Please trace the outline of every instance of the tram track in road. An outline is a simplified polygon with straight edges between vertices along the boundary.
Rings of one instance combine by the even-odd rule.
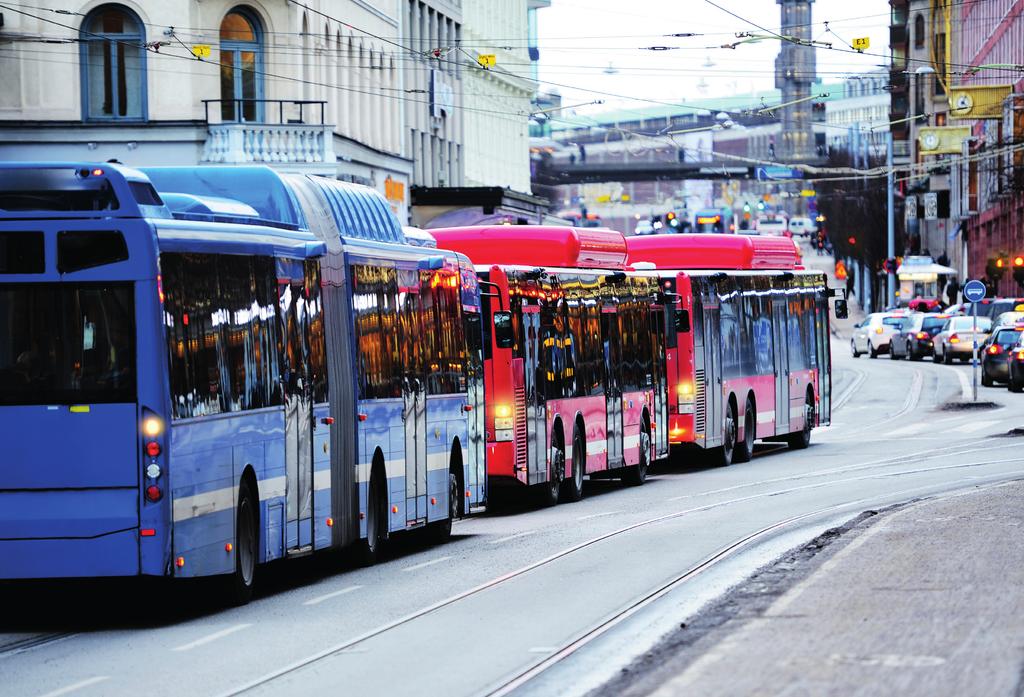
[[[883,477],[896,477],[952,469],[959,469],[1024,461],[1023,457],[936,466],[931,468],[915,467],[905,471],[883,472],[758,493],[683,509],[633,523],[588,539],[519,568],[501,575],[310,655],[249,681],[220,693],[220,697],[240,695],[268,686],[279,680],[334,656],[356,650],[359,645],[462,601],[495,588],[566,557],[618,536],[640,529],[706,511],[800,491]],[[829,511],[858,505],[864,501],[877,500],[876,496],[843,502],[777,522],[732,542],[701,562],[622,609],[566,646],[558,647],[552,656],[547,656],[486,694],[508,694],[504,689],[513,681],[528,680],[554,663],[556,656],[565,657],[677,586],[758,539],[784,527],[814,516],[826,515]],[[944,453],[924,459],[936,459],[956,454]],[[861,465],[865,469],[879,464],[872,463]],[[1022,470],[1013,472],[1013,476],[1024,474]],[[888,496],[905,492],[889,492]],[[801,475],[785,479],[800,479]]]
[[[37,648],[53,644],[78,636],[79,632],[55,632],[36,635],[0,645],[0,660],[27,652]]]

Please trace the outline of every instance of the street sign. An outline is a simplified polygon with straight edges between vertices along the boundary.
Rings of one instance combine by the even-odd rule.
[[[924,220],[938,220],[938,194],[934,192],[924,193]]]
[[[208,59],[211,55],[211,45],[203,44],[196,44],[191,46],[191,52],[196,58],[203,59]]]
[[[859,37],[853,39],[852,46],[855,50],[859,51],[863,51],[870,48],[870,37]]]
[[[985,284],[978,280],[970,280],[963,286],[963,295],[965,299],[971,302],[978,302],[985,298],[987,292]]]
[[[803,171],[781,166],[766,166],[756,168],[756,179],[759,181],[785,179],[799,179],[803,178]]]
[[[496,54],[479,54],[477,57],[477,61],[480,66],[486,69],[494,68],[496,64]]]
[[[812,189],[803,189],[800,193],[800,197],[810,198],[816,196],[816,191]]]

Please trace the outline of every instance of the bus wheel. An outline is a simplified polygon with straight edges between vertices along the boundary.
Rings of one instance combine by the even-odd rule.
[[[710,451],[711,463],[716,466],[728,466],[732,463],[737,439],[737,417],[734,404],[730,401],[726,408],[726,414],[723,425],[723,445]]]
[[[235,548],[235,569],[229,581],[228,598],[234,605],[243,605],[249,602],[253,592],[258,551],[257,534],[257,512],[255,499],[246,476],[240,483],[237,511]]]
[[[645,482],[649,466],[651,439],[646,424],[641,432],[639,446],[640,450],[639,455],[639,460],[637,465],[627,468],[623,475],[622,482],[630,486],[640,486]]]
[[[574,435],[573,445],[572,478],[562,483],[561,488],[561,500],[565,502],[577,502],[583,497],[583,484],[586,456],[586,450],[582,435],[577,431]]]
[[[737,443],[733,457],[733,462],[744,463],[751,461],[755,437],[756,421],[756,413],[752,401],[748,398],[746,402],[744,416],[744,438]]]
[[[431,524],[431,535],[433,542],[440,544],[448,542],[451,536],[452,526],[453,520],[459,517],[460,507],[460,489],[457,477],[454,471],[449,471],[448,494],[448,514],[445,520]]]
[[[787,435],[787,442],[790,448],[795,449],[805,449],[810,445],[811,435],[815,413],[814,409],[813,396],[809,393],[805,401],[804,416],[804,425],[801,431]]]
[[[374,467],[368,489],[367,514],[367,537],[360,540],[357,546],[357,556],[359,564],[363,566],[370,566],[378,562],[382,554],[387,537],[386,532],[387,522],[385,493],[381,480],[380,470]]]
[[[537,486],[540,506],[549,507],[557,504],[561,487],[561,476],[564,471],[565,465],[564,447],[560,441],[552,448],[549,462],[548,481]]]

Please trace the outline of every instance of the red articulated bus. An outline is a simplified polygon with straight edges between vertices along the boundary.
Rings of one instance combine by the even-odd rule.
[[[789,238],[728,235],[659,235],[627,238],[628,262],[636,268],[653,268],[664,292],[678,295],[673,326],[665,347],[669,403],[668,434],[672,445],[695,445],[706,450],[720,464],[749,461],[755,439],[786,442],[793,448],[808,447],[812,427],[830,423],[831,377],[828,300],[831,296],[823,273],[805,270],[797,247]]]
[[[483,226],[430,230],[439,247],[463,253],[471,259],[484,287],[484,342],[486,451],[489,485],[497,487],[533,487],[546,505],[581,498],[583,477],[620,477],[629,484],[643,484],[651,460],[668,455],[668,437],[664,427],[668,417],[667,386],[665,382],[665,342],[669,316],[657,276],[626,272],[627,247],[622,234],[611,230],[547,226]]]

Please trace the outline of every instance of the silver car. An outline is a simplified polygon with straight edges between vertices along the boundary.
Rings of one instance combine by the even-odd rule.
[[[901,331],[904,323],[910,318],[910,314],[906,312],[883,312],[869,314],[862,322],[854,326],[851,338],[851,354],[855,358],[865,352],[872,358],[876,358],[881,353],[887,353],[890,348],[890,342],[893,335]]]
[[[987,338],[992,328],[992,320],[987,317],[958,316],[951,318],[933,340],[933,360],[937,363],[942,362],[948,365],[956,358],[965,361],[971,360],[974,350],[975,340],[979,348]],[[977,332],[973,330],[977,321]]]

